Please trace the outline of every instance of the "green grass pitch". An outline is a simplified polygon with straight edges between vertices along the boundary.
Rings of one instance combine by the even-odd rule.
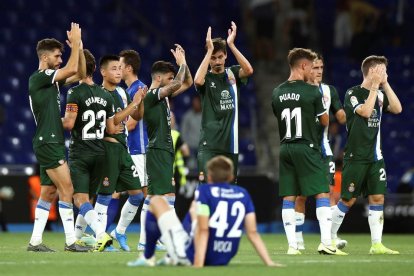
[[[26,251],[26,246],[30,237],[30,233],[0,233],[0,275],[54,275],[61,276],[68,275],[73,276],[86,275],[90,276],[97,275],[167,275],[171,276],[180,275],[209,275],[216,276],[247,275],[251,276],[270,275],[318,275],[345,275],[349,276],[362,275],[374,275],[378,276],[393,275],[399,276],[406,275],[414,275],[414,235],[385,235],[383,239],[385,245],[395,250],[399,250],[401,255],[392,256],[388,255],[374,256],[368,254],[370,246],[370,237],[366,234],[362,235],[346,234],[340,236],[349,241],[346,250],[350,256],[333,256],[319,255],[316,250],[319,243],[319,236],[313,234],[305,235],[306,249],[302,256],[289,256],[285,255],[287,247],[285,236],[281,234],[270,234],[262,236],[270,252],[272,259],[285,265],[285,268],[269,268],[264,266],[247,240],[243,237],[238,254],[228,267],[212,267],[201,269],[182,267],[126,268],[126,262],[137,257],[138,253],[134,250],[139,236],[134,233],[129,233],[129,244],[134,252],[100,253],[75,253],[63,252],[64,233],[45,233],[43,242],[60,252],[54,253],[35,253]],[[162,256],[159,252],[157,256]]]

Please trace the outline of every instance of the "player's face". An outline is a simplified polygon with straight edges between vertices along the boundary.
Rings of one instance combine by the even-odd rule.
[[[223,73],[224,71],[225,61],[227,57],[227,55],[222,51],[217,51],[216,53],[212,55],[210,61],[210,65],[212,72],[217,74],[219,73]]]
[[[102,75],[104,79],[105,80],[110,83],[113,84],[119,84],[121,81],[121,75],[122,77],[121,69],[121,65],[119,61],[110,61],[107,65],[102,71]]]
[[[321,84],[322,80],[324,66],[323,61],[319,59],[316,59],[313,63],[312,71],[313,83]]]
[[[122,80],[125,80],[127,75],[129,71],[130,66],[125,64],[125,60],[124,57],[121,57],[120,60],[121,70],[121,74]]]
[[[174,73],[170,72],[165,74],[160,75],[160,87],[162,87],[168,85],[174,78]]]
[[[45,61],[47,64],[48,69],[52,69],[56,70],[60,68],[60,66],[62,63],[62,54],[60,50],[58,49],[56,49],[52,51],[48,51],[45,55]]]

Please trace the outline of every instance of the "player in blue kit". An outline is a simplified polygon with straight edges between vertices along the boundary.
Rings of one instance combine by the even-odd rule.
[[[179,220],[173,209],[169,207],[167,202],[162,196],[152,196],[147,216],[146,225],[147,241],[144,253],[136,260],[128,262],[128,266],[156,266],[154,253],[156,242],[160,236],[167,249],[166,257],[158,261],[157,265],[191,265],[195,267],[227,265],[237,252],[242,234],[243,221],[248,238],[265,264],[269,266],[281,266],[272,261],[264,244],[256,228],[256,218],[253,203],[245,188],[229,184],[233,179],[233,163],[229,158],[222,156],[216,156],[207,163],[207,178],[209,185],[201,185],[196,192],[193,204],[183,224]]]

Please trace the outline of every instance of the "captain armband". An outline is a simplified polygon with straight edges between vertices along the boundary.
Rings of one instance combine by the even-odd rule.
[[[197,202],[197,204],[196,211],[197,215],[205,216],[209,216],[210,214],[210,209],[208,205],[200,203],[201,202]]]
[[[66,111],[69,112],[73,112],[77,113],[78,112],[78,108],[77,104],[67,104],[66,107]]]

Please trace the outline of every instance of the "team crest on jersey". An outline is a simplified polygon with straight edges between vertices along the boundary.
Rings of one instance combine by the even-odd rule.
[[[56,70],[48,69],[46,71],[45,69],[45,74],[49,76],[52,75],[55,71]]]
[[[230,92],[227,90],[223,90],[221,93],[221,98],[224,99],[230,99],[231,97]]]
[[[172,185],[174,188],[176,183],[175,182],[174,176],[172,179]]]
[[[108,187],[110,185],[109,178],[107,177],[105,177],[102,184],[104,185],[102,186]]]
[[[358,103],[358,101],[356,97],[354,96],[353,95],[350,99],[350,101],[353,107],[355,107]]]
[[[355,184],[353,183],[351,183],[348,188],[348,190],[351,194],[352,193],[355,191]]]

